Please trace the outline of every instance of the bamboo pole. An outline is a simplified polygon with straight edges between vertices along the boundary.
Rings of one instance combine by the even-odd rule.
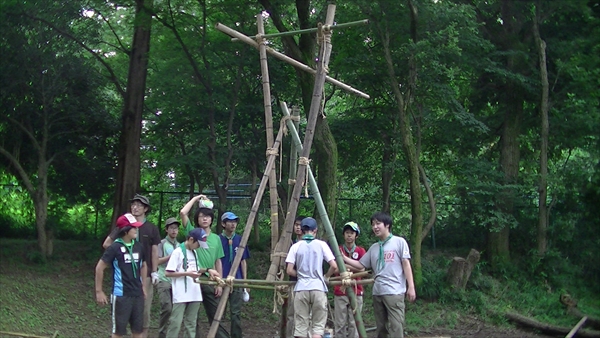
[[[587,320],[588,318],[589,317],[585,316],[575,325],[577,326],[573,327],[571,331],[567,334],[565,338],[571,338],[575,336],[577,332],[583,325]]]
[[[234,276],[239,266],[248,241],[254,220],[256,216],[269,178],[268,174],[275,162],[276,154],[270,154],[269,158],[254,201],[243,232],[242,238],[235,257],[232,264],[229,276]],[[217,308],[213,322],[208,333],[207,337],[214,338],[216,334],[228,300],[230,291],[230,287],[226,286],[223,291],[219,304]],[[272,147],[277,148],[282,140],[283,132],[282,128],[280,128],[275,141]]]
[[[261,34],[261,37],[264,39],[275,37],[281,37],[295,35],[300,34],[313,33],[318,31],[318,28],[311,28],[307,29],[303,29],[277,33],[267,34]],[[331,29],[337,29],[351,27],[359,25],[368,24],[369,20],[367,19],[362,20],[345,23],[336,24],[332,25]],[[240,38],[232,38],[231,41],[234,42],[240,41]],[[248,36],[252,39],[256,39],[256,37]]]
[[[309,178],[311,185],[311,189],[316,189],[317,193],[313,194],[314,199],[326,230],[326,232],[330,246],[336,258],[336,262],[340,271],[346,271],[345,265],[334,233],[332,225],[331,225],[322,200],[313,174],[309,166],[308,170]],[[355,293],[352,287],[346,287],[346,294],[349,298],[351,307],[354,311],[353,311],[358,332],[361,338],[365,338],[367,337],[361,312],[356,311],[358,305]],[[297,143],[297,149],[302,151],[302,147],[298,133],[293,124],[288,119],[287,123],[288,127],[291,131],[293,141]],[[289,111],[285,102],[281,102],[281,107],[284,115],[289,117]]]
[[[294,217],[296,214],[302,189],[302,184],[306,176],[311,147],[313,142],[316,123],[321,104],[326,73],[332,47],[330,42],[331,32],[324,30],[323,33],[324,39],[321,45],[317,65],[317,73],[315,77],[315,81],[304,141],[303,148],[297,174],[296,180],[287,212],[284,227],[284,231],[277,244],[266,279],[272,281],[276,279],[277,272],[283,264],[283,259],[276,254],[287,252],[291,244],[291,236],[293,229]],[[335,11],[335,5],[329,4],[327,13],[326,25],[331,25]]]
[[[257,286],[269,286],[273,287],[278,286],[292,286],[297,283],[293,281],[277,281],[255,280],[232,280],[233,287],[239,288],[243,288],[247,287],[251,288]],[[360,285],[373,284],[375,279],[362,279],[360,280],[353,280],[351,288],[355,285]],[[197,279],[196,283],[203,285],[208,285],[217,286],[220,284],[217,282],[212,280],[202,279]],[[327,283],[325,284],[334,286],[339,285],[343,285],[342,280],[330,280],[325,282]]]
[[[263,97],[265,112],[266,135],[267,145],[267,149],[271,149],[271,151],[277,151],[277,148],[273,149],[273,124],[271,98],[269,74],[267,59],[265,40],[259,39],[258,43],[259,47],[260,62],[262,79]],[[269,173],[269,192],[271,216],[270,215],[271,225],[271,252],[272,254],[279,238],[278,211],[278,197],[276,177],[275,166],[273,166]],[[262,15],[258,14],[256,17],[258,34],[260,35],[264,34],[264,27]]]
[[[297,167],[298,153],[294,141],[291,144],[290,154],[289,175],[288,186],[289,184],[288,191],[288,202],[291,198],[291,194],[293,189],[294,182],[297,172]],[[292,114],[291,114],[293,118],[299,118],[300,114],[300,110],[297,106],[293,106],[292,109]],[[293,123],[297,130],[299,130],[299,121],[294,120]]]
[[[351,276],[352,279],[364,277],[369,276],[371,273],[367,271],[362,271],[364,272],[353,273]],[[330,278],[330,281],[340,280],[343,278],[340,276],[334,276]]]
[[[318,71],[281,53],[269,47],[265,47],[266,51],[274,57],[302,70],[315,75],[316,75]],[[228,35],[239,38],[242,41],[258,49],[259,48],[258,43],[249,37],[230,28],[218,22],[215,27],[215,28]],[[369,99],[370,97],[368,94],[364,93],[333,78],[326,76],[326,81],[343,89],[349,92],[364,98]]]

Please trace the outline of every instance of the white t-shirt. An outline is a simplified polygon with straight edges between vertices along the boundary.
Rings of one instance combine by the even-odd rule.
[[[402,263],[402,259],[411,259],[408,243],[403,237],[393,236],[390,240],[386,242],[383,248],[384,258],[384,267],[380,270],[378,266],[378,261],[380,250],[380,244],[376,243],[372,245],[364,256],[360,259],[360,263],[367,269],[372,268],[375,276],[374,278],[373,295],[381,296],[384,295],[398,295],[406,293],[406,278],[404,274]]]
[[[173,303],[199,302],[203,300],[200,287],[200,284],[194,282],[193,278],[187,276],[183,277],[171,278],[173,299]],[[179,245],[172,253],[165,269],[166,271],[183,272],[185,271],[183,267],[183,253]],[[187,271],[197,271],[196,255],[193,250],[186,249],[187,257]]]
[[[297,274],[297,282],[293,291],[320,291],[327,292],[328,289],[324,279],[323,270],[323,261],[328,262],[335,259],[333,254],[326,242],[314,238],[309,244],[306,240],[302,240],[292,245],[286,259],[286,263],[296,264]]]

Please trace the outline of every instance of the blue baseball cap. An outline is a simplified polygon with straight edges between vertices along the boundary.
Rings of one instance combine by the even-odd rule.
[[[317,228],[317,223],[315,219],[311,217],[305,217],[301,222],[301,229],[304,230],[316,230]]]
[[[193,238],[197,241],[199,242],[201,248],[208,249],[207,241],[207,237],[208,237],[204,229],[200,228],[195,228],[188,233],[188,237],[192,237]]]
[[[221,217],[221,221],[232,220],[238,220],[239,222],[239,217],[237,216],[232,212],[224,212]]]

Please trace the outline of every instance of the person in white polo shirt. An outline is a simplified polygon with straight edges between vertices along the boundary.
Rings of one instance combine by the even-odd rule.
[[[315,238],[317,231],[317,223],[314,218],[306,217],[301,221],[301,228],[303,233],[302,240],[292,245],[286,259],[287,266],[286,271],[289,276],[298,278],[294,288],[294,337],[307,337],[309,329],[309,323],[312,322],[311,338],[321,338],[324,333],[327,317],[327,290],[326,280],[338,271],[334,255],[326,242]],[[330,265],[327,273],[323,275],[322,264],[324,260]]]

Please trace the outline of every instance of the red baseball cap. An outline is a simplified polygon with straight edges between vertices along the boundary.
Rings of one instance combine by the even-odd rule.
[[[128,213],[119,217],[116,222],[117,227],[121,229],[127,226],[138,227],[142,226],[142,223],[137,221],[135,217],[130,213]]]

